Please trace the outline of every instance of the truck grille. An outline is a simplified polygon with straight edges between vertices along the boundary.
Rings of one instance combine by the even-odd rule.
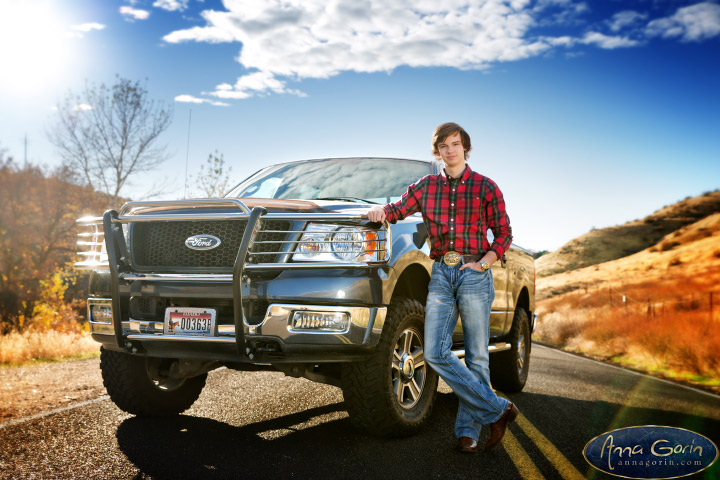
[[[161,222],[139,222],[134,224],[131,231],[130,245],[134,267],[140,269],[151,269],[157,271],[178,271],[186,268],[221,270],[232,269],[246,224],[246,220],[235,220],[233,221],[183,221]],[[272,231],[287,231],[291,227],[288,221],[263,221],[261,230],[256,237],[256,241],[283,241],[286,237],[286,233]],[[221,245],[210,250],[192,250],[186,247],[185,240],[193,235],[212,235],[221,239]],[[250,252],[250,261],[253,261],[252,251],[277,252],[270,254],[255,256],[262,262],[277,262],[285,243],[273,243],[269,244],[254,245]]]

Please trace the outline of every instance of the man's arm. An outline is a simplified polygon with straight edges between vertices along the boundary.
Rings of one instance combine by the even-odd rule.
[[[395,223],[399,220],[401,220],[408,216],[421,210],[421,204],[420,200],[426,180],[423,178],[417,183],[410,186],[407,191],[398,202],[388,204],[384,206],[377,205],[372,207],[366,215],[369,220],[373,222],[382,222],[386,220],[391,223]]]
[[[480,264],[485,261],[491,266],[507,251],[512,241],[512,231],[509,218],[505,209],[505,203],[502,193],[499,188],[492,180],[488,179],[489,185],[489,191],[485,208],[485,217],[488,223],[489,228],[493,231],[494,241],[490,248],[479,261],[463,265],[460,269],[471,268],[481,271]]]
[[[489,252],[494,252],[497,259],[501,258],[510,246],[512,241],[512,231],[509,218],[506,211],[504,199],[502,193],[497,185],[489,179],[490,197],[486,205],[485,217],[494,236],[494,241],[490,248]]]

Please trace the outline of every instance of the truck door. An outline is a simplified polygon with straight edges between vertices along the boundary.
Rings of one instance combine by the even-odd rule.
[[[504,257],[493,264],[492,269],[495,291],[495,298],[492,305],[490,319],[490,338],[500,336],[505,333],[505,326],[509,309],[508,290],[508,278],[509,264]]]

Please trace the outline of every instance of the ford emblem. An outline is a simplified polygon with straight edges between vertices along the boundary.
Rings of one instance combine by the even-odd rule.
[[[188,248],[195,250],[208,250],[213,249],[217,247],[221,244],[221,240],[219,238],[212,235],[196,235],[186,239],[185,244]]]

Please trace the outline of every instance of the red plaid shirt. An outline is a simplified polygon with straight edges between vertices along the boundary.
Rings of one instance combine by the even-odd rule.
[[[512,243],[512,233],[509,218],[505,210],[505,205],[501,191],[491,179],[473,171],[467,166],[459,178],[448,177],[445,172],[435,175],[427,175],[411,186],[398,202],[386,205],[384,209],[389,223],[395,223],[416,212],[421,212],[429,235],[431,246],[430,257],[434,259],[440,257],[449,251],[456,251],[462,254],[483,254],[490,250],[494,251],[499,259]],[[486,235],[488,227],[493,231],[494,241],[491,246]]]

